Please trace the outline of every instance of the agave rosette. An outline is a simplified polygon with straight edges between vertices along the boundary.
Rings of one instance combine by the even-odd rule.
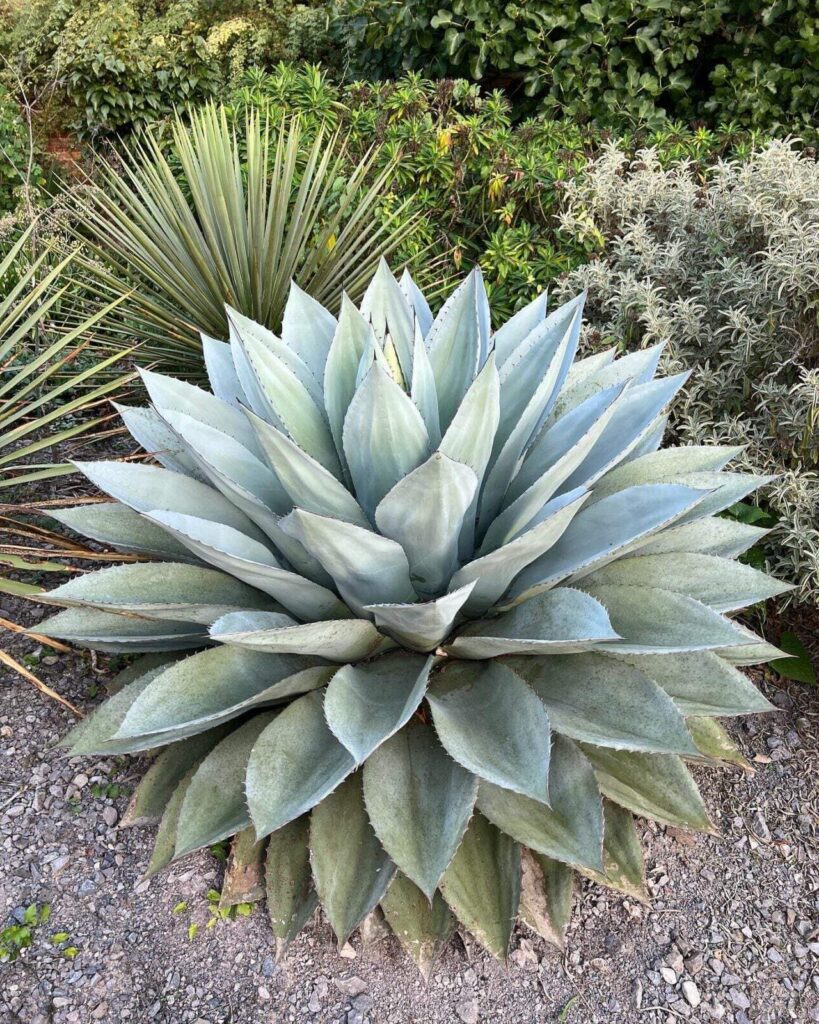
[[[235,856],[267,860],[267,895],[276,937],[286,944],[320,901],[341,943],[377,905],[424,971],[458,919],[492,954],[504,957],[516,916],[559,943],[568,915],[574,870],[642,899],[645,879],[633,815],[686,828],[709,830],[709,817],[685,761],[715,763],[739,759],[718,718],[770,708],[737,667],[779,654],[728,615],[786,587],[735,559],[765,531],[718,515],[765,481],[723,469],[737,449],[693,446],[659,450],[667,409],[686,376],[655,379],[660,346],[614,359],[612,351],[576,360],[583,296],[549,312],[542,295],[493,333],[481,273],[473,271],[435,316],[407,273],[398,283],[383,263],[358,309],[346,299],[338,319],[293,285],[279,337],[229,309],[230,342],[203,339],[211,392],[155,373],[142,374],[152,405],[120,410],[131,433],[161,465],[97,462],[78,467],[115,502],[60,510],[55,517],[81,534],[151,559],[82,576],[49,593],[49,602],[66,607],[38,630],[104,652],[149,652],[124,672],[116,692],[65,740],[73,754],[161,751],[133,798],[131,821],[160,821],[152,868],[236,834]]]

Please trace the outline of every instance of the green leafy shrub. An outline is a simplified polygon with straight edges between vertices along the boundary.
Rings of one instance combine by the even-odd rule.
[[[786,143],[775,142],[743,161],[724,161],[704,171],[684,162],[663,169],[652,149],[632,160],[614,145],[567,185],[563,230],[581,236],[590,229],[606,238],[604,257],[575,270],[558,288],[565,295],[587,286],[591,350],[616,342],[631,350],[666,340],[668,367],[693,366],[695,371],[675,412],[674,427],[683,443],[746,444],[742,463],[759,467],[774,478],[762,492],[774,531],[765,547],[771,569],[797,584],[796,598],[806,601],[819,599],[819,166],[814,156],[798,153]]]
[[[406,5],[385,0],[340,0],[336,6],[339,39],[348,41],[351,60],[365,73],[380,77],[399,74],[402,69],[419,68],[436,75],[468,75],[473,79],[521,86],[526,96],[536,97],[541,106],[576,120],[592,119],[600,124],[655,123],[666,116],[686,118],[739,119],[746,125],[769,128],[776,124],[811,126],[819,106],[819,15],[812,0],[790,0],[760,5],[749,0],[603,0],[560,2],[553,0],[498,4],[483,0],[426,0]]]
[[[667,408],[687,376],[655,379],[661,345],[614,360],[614,351],[575,361],[584,296],[549,311],[543,294],[493,334],[481,273],[473,269],[435,315],[409,274],[397,281],[382,261],[359,309],[347,299],[338,319],[295,286],[290,292],[280,337],[229,309],[229,342],[204,339],[211,392],[149,371],[142,374],[152,404],[122,410],[127,427],[160,466],[129,461],[77,464],[91,482],[115,500],[55,511],[63,525],[153,559],[82,575],[42,597],[62,610],[37,631],[102,651],[150,652],[118,681],[113,696],[63,740],[73,756],[163,750],[134,795],[128,820],[160,823],[149,871],[235,835],[221,908],[262,897],[261,860],[274,935],[282,945],[292,940],[320,901],[341,945],[376,906],[425,973],[459,920],[492,955],[504,960],[517,916],[561,946],[571,910],[574,871],[639,900],[648,899],[635,814],[678,827],[714,831],[687,763],[744,762],[718,719],[772,707],[736,667],[781,655],[727,614],[788,588],[736,558],[761,531],[716,514],[757,487],[755,475],[722,472],[735,450],[715,445],[660,449]]]
[[[17,102],[8,90],[0,83],[0,214],[11,212],[17,207],[21,190],[27,183],[35,187],[43,182],[42,170],[36,159],[37,152],[30,168],[29,163],[32,156],[28,128],[20,112]],[[0,252],[4,247],[0,239]],[[0,237],[4,232],[0,228]]]

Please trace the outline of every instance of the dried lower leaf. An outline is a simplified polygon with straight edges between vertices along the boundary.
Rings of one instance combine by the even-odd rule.
[[[230,855],[221,894],[220,907],[226,908],[241,903],[252,903],[263,899],[265,895],[264,872],[263,866],[266,847],[266,841],[256,841],[255,831],[251,826],[239,832],[233,839]]]
[[[565,948],[565,935],[570,915],[574,880],[573,871],[568,865],[524,848],[521,857],[522,874],[521,879],[520,914],[523,921],[543,938],[561,950]]]

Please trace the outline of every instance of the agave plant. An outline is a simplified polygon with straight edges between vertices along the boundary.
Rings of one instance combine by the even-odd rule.
[[[723,469],[737,450],[716,446],[659,449],[667,407],[686,375],[655,379],[659,346],[615,360],[611,351],[575,361],[583,296],[549,313],[542,295],[493,334],[481,275],[474,270],[434,317],[409,275],[398,283],[382,263],[359,309],[345,299],[338,321],[297,287],[291,289],[281,338],[229,309],[230,343],[203,339],[212,393],[149,371],[142,374],[152,405],[122,410],[126,425],[161,466],[97,462],[78,467],[115,502],[61,510],[56,517],[74,530],[151,560],[88,574],[50,592],[50,603],[66,607],[38,629],[97,650],[151,652],[127,669],[111,697],[64,741],[75,754],[162,750],[133,798],[130,821],[160,821],[150,870],[235,834],[234,857],[246,865],[266,855],[266,889],[276,938],[286,944],[320,903],[341,943],[376,906],[425,972],[458,919],[490,953],[504,957],[516,917],[560,943],[570,907],[573,871],[644,899],[643,867],[633,815],[706,832],[713,826],[685,762],[716,763],[740,759],[718,718],[770,708],[737,667],[780,654],[727,614],[787,588],[736,559],[762,531],[717,515],[764,481]]]

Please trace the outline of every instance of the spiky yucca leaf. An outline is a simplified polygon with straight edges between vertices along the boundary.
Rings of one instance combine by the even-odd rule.
[[[136,799],[137,814],[155,818],[164,800],[155,866],[249,827],[268,845],[267,892],[277,940],[289,942],[320,900],[341,943],[377,904],[425,973],[457,917],[493,955],[504,957],[516,915],[558,943],[569,913],[572,870],[645,899],[634,814],[693,829],[713,828],[685,761],[715,763],[728,757],[710,720],[770,707],[736,667],[777,653],[725,614],[783,591],[783,585],[734,560],[758,534],[717,514],[761,481],[723,470],[736,451],[716,446],[659,450],[666,408],[685,378],[654,379],[661,349],[575,360],[583,296],[550,313],[542,296],[492,335],[481,273],[474,271],[434,317],[409,276],[397,282],[382,263],[359,309],[345,299],[338,322],[294,288],[281,339],[229,309],[230,342],[206,341],[213,394],[153,373],[142,374],[152,405],[126,415],[161,466],[88,463],[81,467],[116,503],[61,512],[59,519],[88,536],[165,561],[107,569],[51,591],[48,600],[66,608],[39,629],[99,650],[155,652],[66,744],[103,753],[166,748]]]

